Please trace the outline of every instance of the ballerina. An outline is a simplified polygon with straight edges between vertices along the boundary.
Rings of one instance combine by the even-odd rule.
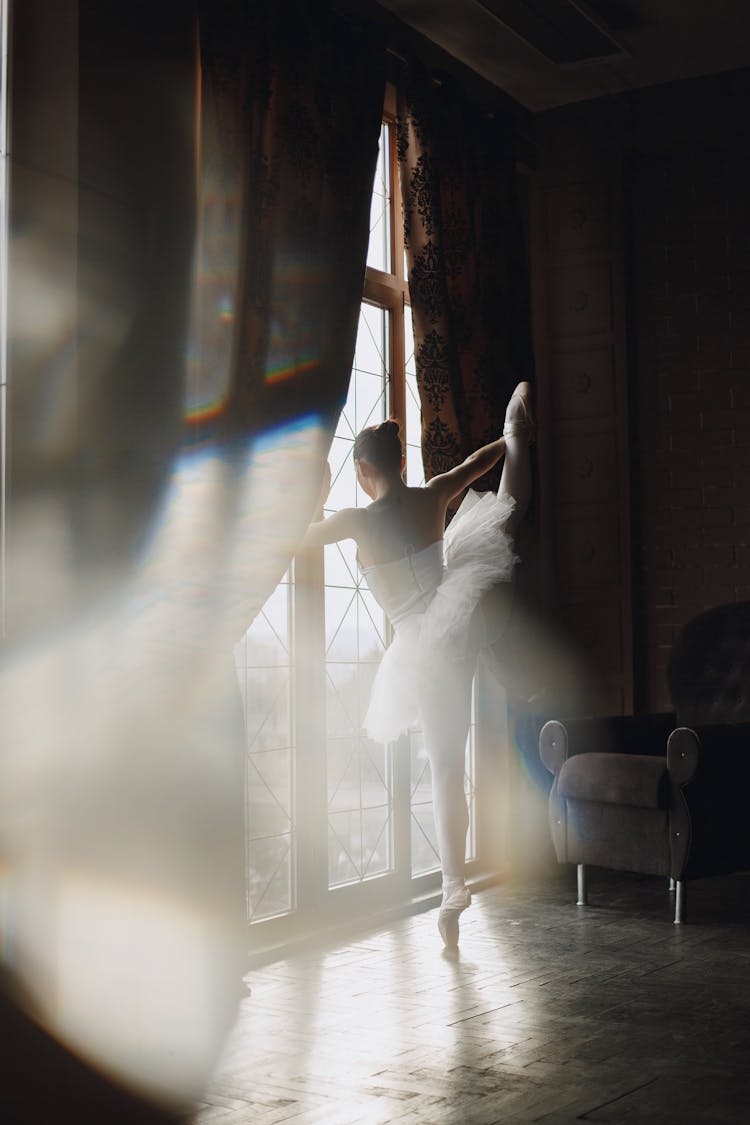
[[[464,791],[464,760],[471,713],[471,688],[480,638],[472,623],[473,611],[482,595],[496,583],[510,580],[517,561],[513,541],[531,495],[531,474],[528,447],[533,433],[528,382],[519,382],[508,403],[502,436],[472,453],[460,464],[417,488],[405,485],[402,476],[405,459],[397,422],[390,420],[363,430],[355,438],[353,454],[357,479],[371,502],[366,508],[347,508],[309,526],[303,546],[314,547],[350,538],[356,542],[358,564],[371,591],[393,626],[394,636],[378,668],[363,726],[368,736],[379,742],[393,741],[412,726],[421,724],[431,768],[435,822],[443,879],[443,896],[437,924],[445,946],[457,947],[460,915],[471,902],[465,879],[465,853],[468,813]],[[503,468],[498,493],[477,493],[468,487],[503,458]],[[447,531],[444,526],[449,504],[462,493],[467,492]]]

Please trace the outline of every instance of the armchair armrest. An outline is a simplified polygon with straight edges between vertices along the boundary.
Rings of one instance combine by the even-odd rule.
[[[693,819],[685,794],[685,788],[693,779],[698,768],[701,752],[701,742],[695,731],[683,726],[673,731],[669,738],[667,746],[667,769],[670,780],[670,812],[669,827],[670,873],[672,878],[681,881],[684,876],[690,856],[693,842]]]
[[[565,725],[560,720],[549,720],[542,728],[539,738],[540,755],[543,763],[549,772],[551,772],[556,778],[568,756],[568,737]]]
[[[693,779],[698,765],[700,750],[700,741],[695,731],[686,727],[679,727],[672,732],[667,743],[667,768],[674,785],[681,788]]]
[[[672,854],[673,878],[683,878],[750,868],[750,837],[747,832],[748,798],[750,791],[750,723],[723,723],[678,728],[670,739],[668,750],[668,767],[672,785],[670,845]]]

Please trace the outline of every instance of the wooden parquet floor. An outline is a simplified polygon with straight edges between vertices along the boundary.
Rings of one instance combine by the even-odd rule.
[[[436,931],[434,910],[399,920],[375,932],[266,965],[247,975],[250,990],[221,1064],[194,1119],[195,1125],[374,1125],[378,1123],[457,1125],[600,1123],[746,1124],[750,1119],[750,875],[703,881],[692,886],[688,907],[692,920],[682,928],[672,925],[669,898],[661,880],[592,872],[589,908],[576,908],[573,869],[560,878],[526,888],[499,886],[478,893],[463,919],[459,956],[444,955]]]

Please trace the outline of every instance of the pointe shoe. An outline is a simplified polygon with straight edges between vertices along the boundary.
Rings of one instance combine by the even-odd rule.
[[[438,930],[445,946],[449,949],[457,949],[459,937],[459,915],[471,904],[471,895],[469,889],[465,886],[459,886],[444,894],[438,917]]]
[[[530,400],[530,386],[527,381],[519,383],[512,394],[508,406],[516,398],[521,405],[521,416],[504,422],[503,437],[518,437],[526,435],[530,444],[534,441],[535,433],[535,424],[531,413]]]

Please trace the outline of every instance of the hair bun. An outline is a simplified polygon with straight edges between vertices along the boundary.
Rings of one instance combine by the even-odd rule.
[[[383,470],[400,470],[403,454],[399,422],[392,418],[365,428],[356,436],[353,447],[354,460],[363,459]]]

